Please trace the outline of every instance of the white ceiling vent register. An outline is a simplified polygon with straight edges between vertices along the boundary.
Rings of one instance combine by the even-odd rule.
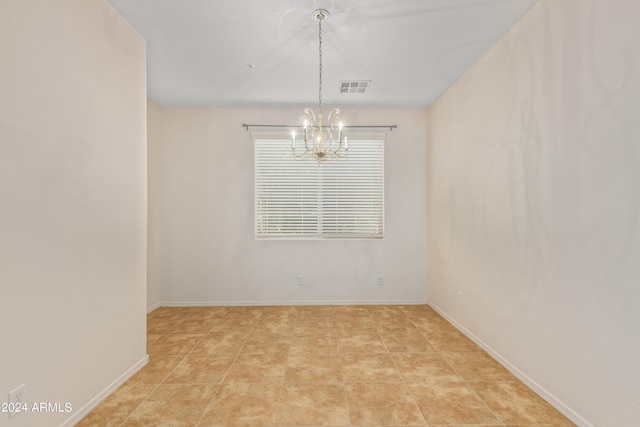
[[[340,81],[340,93],[366,93],[370,85],[371,81],[369,80],[362,80],[358,81]]]

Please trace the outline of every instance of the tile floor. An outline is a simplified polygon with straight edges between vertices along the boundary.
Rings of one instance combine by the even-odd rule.
[[[79,426],[451,426],[520,426],[557,427],[574,425],[526,387],[494,360],[427,306],[294,306],[288,307],[209,307],[159,308],[148,315],[148,351],[151,362],[117,390],[81,422]]]

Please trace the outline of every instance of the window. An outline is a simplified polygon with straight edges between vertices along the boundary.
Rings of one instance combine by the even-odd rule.
[[[325,160],[320,162],[312,158],[295,158],[291,152],[291,140],[285,137],[277,138],[254,134],[255,152],[255,238],[383,238],[384,184],[384,133],[375,135],[349,136],[349,153],[346,158]]]

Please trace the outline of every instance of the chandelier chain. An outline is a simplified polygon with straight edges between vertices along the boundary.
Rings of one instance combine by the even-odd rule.
[[[322,85],[323,77],[322,72],[323,74],[322,59],[322,19],[319,20],[319,111],[322,115]]]

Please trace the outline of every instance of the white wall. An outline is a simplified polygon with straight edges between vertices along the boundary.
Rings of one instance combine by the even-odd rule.
[[[150,231],[150,253],[158,254],[154,264],[157,271],[149,274],[158,279],[162,304],[219,304],[370,303],[379,302],[426,303],[426,162],[426,119],[424,111],[346,110],[344,115],[349,118],[349,124],[398,124],[398,129],[387,133],[385,174],[386,196],[385,207],[386,234],[384,240],[296,241],[256,241],[254,237],[254,191],[253,146],[250,133],[241,127],[241,123],[276,124],[289,123],[300,114],[300,110],[266,109],[218,109],[160,108],[160,139],[150,146],[150,168],[158,171],[154,187],[150,189],[150,204],[156,209],[155,226]],[[376,275],[384,275],[384,286],[376,286]],[[297,286],[295,277],[303,274],[305,285]]]
[[[85,405],[94,403],[107,389],[146,363],[145,339],[146,237],[146,163],[145,43],[105,0],[69,0],[47,1],[22,0],[0,2],[0,200],[0,394],[4,402],[9,390],[26,383],[26,402],[71,402],[73,413],[26,413],[9,420],[7,413],[0,413],[0,426],[50,426],[77,421]]]
[[[160,107],[151,100],[147,100],[147,126],[148,166],[147,177],[148,213],[147,217],[148,237],[147,248],[148,246],[147,259],[147,311],[151,311],[159,306],[160,300],[159,284],[160,280],[158,276],[159,271],[159,248],[157,239],[160,234],[158,219],[159,209],[157,204],[159,200],[160,164],[158,156],[160,150],[156,148],[160,142],[160,126],[161,114]]]
[[[542,0],[483,57],[468,73],[429,109],[429,221],[429,301],[488,347],[581,425],[608,426],[634,426],[640,418],[640,147],[640,4],[636,0]],[[457,292],[462,291],[462,305],[457,303]]]

